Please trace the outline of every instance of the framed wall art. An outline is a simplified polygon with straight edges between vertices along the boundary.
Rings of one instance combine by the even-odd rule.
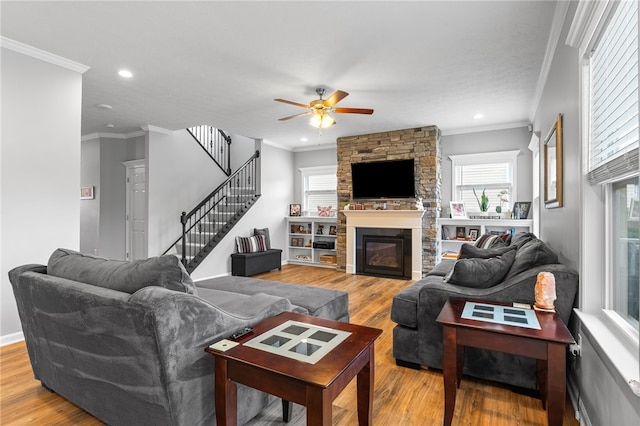
[[[562,155],[563,147],[563,115],[559,113],[544,142],[544,200],[545,208],[558,208],[563,206],[563,159]]]
[[[90,186],[88,187],[81,187],[80,194],[80,199],[83,200],[91,200],[95,198],[94,191],[94,186]]]

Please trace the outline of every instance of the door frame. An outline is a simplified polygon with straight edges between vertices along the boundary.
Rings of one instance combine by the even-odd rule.
[[[125,224],[126,244],[125,251],[125,260],[131,261],[131,235],[130,222],[129,218],[131,214],[132,205],[130,197],[130,177],[133,175],[134,169],[143,168],[146,176],[146,159],[141,159],[139,160],[133,160],[121,163],[125,166],[126,172],[126,183]],[[145,222],[148,227],[148,209],[145,209]],[[148,244],[145,244],[145,251],[148,250]],[[148,185],[146,177],[145,179],[145,187]],[[146,197],[148,197],[148,190],[145,190]],[[145,200],[147,207],[148,205],[148,199]],[[148,228],[146,234],[148,239]],[[146,252],[145,256],[149,254]]]

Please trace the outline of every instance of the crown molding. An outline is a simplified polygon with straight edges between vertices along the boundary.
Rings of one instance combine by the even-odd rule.
[[[7,49],[59,66],[82,74],[87,71],[90,67],[68,59],[51,53],[34,47],[5,37],[0,37],[0,46]]]
[[[529,115],[530,122],[533,122],[542,97],[551,66],[560,38],[570,3],[567,1],[559,1],[556,5],[550,32],[541,69],[535,91]]]
[[[168,135],[173,133],[173,131],[168,129],[163,128],[151,125],[145,125],[140,127],[143,132],[154,132]]]
[[[136,131],[125,133],[98,132],[93,133],[81,136],[81,142],[97,139],[103,138],[118,139],[127,139],[135,137],[144,136],[145,132],[141,130],[140,131]]]
[[[610,1],[579,1],[575,15],[568,33],[566,43],[571,46],[579,49],[581,58],[588,56],[595,46],[604,25],[617,7],[618,2]]]
[[[462,134],[475,133],[483,132],[488,131],[503,130],[515,128],[526,127],[531,124],[528,122],[514,122],[510,123],[506,123],[500,124],[490,125],[479,127],[461,129],[457,129],[445,130],[441,129],[441,136],[446,136]]]

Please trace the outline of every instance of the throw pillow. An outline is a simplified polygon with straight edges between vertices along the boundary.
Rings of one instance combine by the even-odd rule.
[[[536,238],[527,242],[518,249],[517,249],[515,259],[506,277],[508,279],[524,271],[540,265],[553,264],[558,264],[558,255],[546,244],[542,241]]]
[[[244,253],[263,252],[267,250],[266,248],[265,239],[263,235],[256,235],[252,237],[236,237],[236,245],[238,253]]]
[[[486,259],[502,255],[507,252],[511,250],[515,250],[515,246],[499,247],[485,249],[477,247],[471,244],[466,244],[466,243],[461,246],[459,254],[457,259],[476,258]]]
[[[444,281],[451,284],[480,289],[489,288],[501,282],[509,270],[514,260],[516,253],[514,250],[510,250],[502,255],[486,259],[476,258],[472,258],[457,260],[451,272],[444,277]]]
[[[269,228],[261,228],[263,229],[254,228],[254,236],[257,235],[261,235],[264,237],[266,250],[267,250],[271,249],[270,236],[269,232]]]
[[[174,255],[166,255],[128,262],[127,261],[111,260],[66,249],[57,249],[49,258],[46,274],[132,294],[142,288],[149,286],[158,286],[176,291],[193,294],[198,294],[195,285],[178,257]]]
[[[485,234],[476,240],[475,245],[476,247],[485,249],[497,247],[505,247],[507,244],[503,240],[500,235],[495,235]]]

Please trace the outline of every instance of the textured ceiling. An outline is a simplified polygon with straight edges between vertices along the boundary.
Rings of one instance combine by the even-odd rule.
[[[1,35],[91,67],[83,76],[82,134],[113,132],[128,133],[149,125],[174,130],[200,124],[210,124],[236,134],[262,139],[293,150],[335,143],[336,137],[437,124],[445,132],[505,126],[528,122],[545,53],[556,3],[552,1],[456,1],[366,2],[299,1],[97,2],[21,2],[1,1]],[[337,124],[319,135],[305,116],[281,123],[278,118],[304,111],[294,106],[272,101],[276,97],[304,103],[316,98],[315,87],[326,87],[328,94],[339,88],[350,93],[338,106],[375,109],[374,115],[337,114]],[[134,77],[126,81],[116,74],[121,67],[132,70]],[[97,108],[97,104],[111,104],[112,110]],[[478,111],[485,115],[480,121],[472,118]]]

